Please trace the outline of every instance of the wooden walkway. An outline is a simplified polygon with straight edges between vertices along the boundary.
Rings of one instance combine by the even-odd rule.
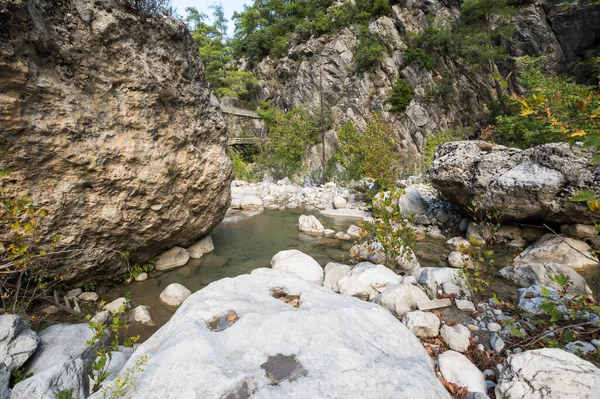
[[[227,114],[244,117],[256,119],[262,119],[258,114],[257,112],[245,109],[222,105],[222,112]]]
[[[230,146],[241,145],[251,145],[249,144],[259,145],[259,144],[267,141],[267,139],[265,138],[247,137],[234,137],[228,139],[228,145]]]

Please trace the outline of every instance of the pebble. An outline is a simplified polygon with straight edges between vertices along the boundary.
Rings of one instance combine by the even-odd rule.
[[[502,315],[503,313],[502,311],[498,309],[494,309],[493,312],[496,315]]]
[[[478,331],[480,329],[477,325],[471,324],[470,323],[467,327],[470,329],[468,330],[474,331]]]
[[[486,383],[488,390],[491,389],[495,388],[496,384],[492,381],[488,380],[486,380]]]
[[[95,292],[82,292],[78,297],[79,300],[86,301],[90,301],[94,302],[99,300],[99,295]]]
[[[462,311],[475,312],[475,308],[474,303],[468,300],[462,300],[457,299],[455,302],[457,308]]]
[[[592,344],[598,348],[600,348],[600,339],[595,339],[591,341]]]
[[[493,333],[491,336],[490,340],[490,344],[492,348],[493,349],[498,353],[499,353],[504,349],[505,345],[504,341],[500,337],[497,333]]]
[[[139,282],[144,281],[148,279],[148,274],[144,272],[142,273],[141,273],[135,277],[135,281]]]
[[[482,352],[486,351],[485,350],[485,348],[482,344],[478,344],[477,347],[478,350]]]
[[[491,322],[493,323],[487,323],[487,329],[492,332],[495,333],[501,330],[502,328],[499,324]]]

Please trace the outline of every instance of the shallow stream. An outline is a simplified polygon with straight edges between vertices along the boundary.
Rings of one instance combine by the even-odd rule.
[[[143,341],[169,320],[175,310],[161,303],[159,299],[160,294],[170,283],[180,283],[194,292],[219,279],[241,275],[261,267],[269,267],[271,258],[280,251],[290,249],[297,249],[311,256],[324,266],[329,262],[342,262],[348,258],[348,252],[353,243],[332,238],[316,237],[300,233],[297,227],[298,219],[301,214],[315,214],[325,227],[340,231],[346,231],[356,220],[325,217],[317,212],[303,209],[281,211],[267,210],[250,217],[241,213],[231,215],[211,234],[215,249],[213,253],[207,254],[198,260],[192,260],[183,267],[164,273],[151,272],[148,280],[115,287],[107,292],[102,298],[108,302],[122,296],[129,292],[132,296],[132,306],[144,305],[149,307],[156,327],[131,324],[131,334],[140,334]],[[449,251],[445,246],[445,240],[426,239],[416,243],[415,253],[422,267],[447,267],[446,259]],[[512,300],[516,299],[517,287],[499,278],[494,278],[489,290],[500,297]],[[519,251],[514,250],[508,251],[506,247],[495,248],[494,269],[498,269],[509,264]]]

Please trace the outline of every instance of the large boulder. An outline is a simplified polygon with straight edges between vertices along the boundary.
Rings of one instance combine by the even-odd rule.
[[[83,359],[85,363],[95,358],[95,349],[89,346],[87,342],[93,338],[94,333],[89,327],[87,323],[81,323],[79,324],[57,324],[49,327],[40,332],[40,345],[31,360],[26,366],[25,374],[34,373],[32,374],[37,375],[51,368],[65,364],[77,359]]]
[[[82,280],[104,279],[118,271],[126,272],[126,251],[130,262],[146,262],[159,250],[180,246],[187,247],[216,227],[224,217],[230,197],[231,163],[226,153],[226,128],[217,102],[208,90],[198,49],[184,22],[161,15],[149,16],[137,12],[126,2],[110,0],[89,1],[85,0],[49,1],[14,0],[0,4],[2,48],[0,52],[1,91],[0,169],[9,168],[11,182],[5,196],[31,195],[33,203],[49,211],[42,221],[42,237],[50,242],[55,235],[61,235],[50,272]],[[0,241],[4,241],[6,231],[0,229]]]
[[[381,292],[383,292],[387,287],[401,283],[403,278],[385,266],[380,264],[376,265],[369,262],[362,262],[357,265],[337,282],[339,292],[344,295],[354,296],[366,300],[371,300]]]
[[[549,277],[562,274],[569,278],[569,285],[567,291],[573,294],[580,295],[589,295],[593,293],[583,277],[569,267],[561,264],[553,263],[530,263],[522,265],[505,267],[497,273],[502,277],[512,281],[521,287],[527,288],[532,285],[540,285],[560,289],[561,287]]]
[[[36,350],[40,340],[36,333],[32,331],[27,323],[19,317],[15,315],[4,314],[6,315],[0,315],[0,364],[3,363],[11,371],[20,368]]]
[[[532,218],[561,223],[587,223],[600,221],[599,215],[591,211],[585,202],[574,202],[569,199],[582,190],[591,190],[600,195],[600,174],[593,171],[598,168],[590,162],[593,152],[571,147],[565,143],[546,144],[524,150],[509,148],[480,141],[462,141],[446,143],[437,147],[431,171],[431,179],[434,187],[441,191],[453,204],[468,212],[473,210],[473,202],[477,202],[477,212],[502,215],[504,220],[519,220]]]
[[[426,351],[412,333],[381,307],[346,296],[339,295],[302,279],[294,274],[272,269],[258,269],[247,275],[220,280],[193,294],[164,326],[137,349],[124,368],[122,374],[144,355],[148,357],[148,365],[137,376],[136,387],[125,394],[132,399],[160,398],[164,399],[245,397],[268,398],[316,398],[325,397],[364,398],[372,397],[449,398],[448,394],[437,379]],[[239,318],[219,333],[210,329],[211,322],[234,311]],[[272,295],[275,291],[300,298],[299,307],[291,306]],[[94,394],[91,399],[103,398],[101,394]]]
[[[56,399],[56,393],[72,391],[72,399],[83,399],[87,398],[89,390],[89,381],[85,362],[81,359],[74,359],[57,365],[32,376],[15,385],[12,394],[11,399]]]
[[[510,356],[506,360],[495,390],[496,398],[501,399],[541,398],[554,399],[571,398],[588,399],[597,398],[600,390],[600,370],[591,363],[580,358],[573,354],[560,349],[543,348],[524,352]]]
[[[276,254],[271,260],[271,268],[281,270],[293,273],[306,280],[321,285],[323,284],[324,273],[323,269],[317,261],[311,257],[297,250],[284,250]]]
[[[520,255],[515,258],[514,265],[521,265],[529,263],[544,263],[549,262],[562,264],[575,269],[582,269],[592,266],[597,266],[599,263],[596,256],[593,254],[592,249],[587,243],[579,240],[567,237],[557,236],[553,234],[546,234],[524,250]]]

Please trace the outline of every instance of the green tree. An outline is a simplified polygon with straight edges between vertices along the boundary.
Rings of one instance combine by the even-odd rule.
[[[350,179],[359,179],[365,177],[374,179],[377,185],[383,189],[394,186],[406,168],[402,161],[401,155],[398,151],[399,143],[393,132],[390,124],[383,121],[380,115],[376,114],[364,130],[360,132],[354,122],[348,121],[338,132],[341,149],[336,155],[337,160],[348,172]]]
[[[315,116],[311,114],[306,107],[297,107],[287,112],[272,108],[267,112],[260,113],[266,116],[265,120],[269,128],[268,141],[263,147],[261,153],[257,158],[257,162],[261,168],[265,169],[275,178],[292,177],[301,169],[303,159],[308,152],[309,148],[319,142],[319,130]]]
[[[226,67],[231,61],[231,53],[227,44],[222,41],[222,32],[218,29],[216,25],[208,23],[208,16],[200,12],[195,8],[186,8],[187,16],[185,19],[192,34],[193,38],[196,42],[204,63],[206,77],[209,87],[214,90],[221,86],[226,76]]]
[[[577,84],[572,79],[560,76],[551,76],[542,72],[541,67],[544,59],[536,59],[524,58],[518,62],[519,69],[523,71],[519,75],[518,80],[522,88],[522,94],[513,94],[512,100],[518,110],[514,114],[499,117],[495,135],[498,140],[513,145],[525,148],[545,143],[561,141],[571,141],[577,138],[583,138],[588,146],[596,148],[600,147],[600,89]]]
[[[227,25],[228,21],[225,15],[224,9],[221,2],[218,4],[214,4],[209,7],[213,10],[214,24],[215,29],[219,31],[220,35],[221,41],[225,40],[227,34],[227,30],[228,26]]]
[[[456,42],[460,44],[461,56],[474,66],[478,66],[480,70],[492,78],[498,100],[504,112],[509,114],[510,110],[505,100],[505,89],[507,85],[499,71],[498,62],[502,60],[505,52],[504,48],[497,43],[509,37],[514,33],[515,27],[509,20],[516,10],[510,4],[510,0],[465,0],[461,6],[461,21]]]

